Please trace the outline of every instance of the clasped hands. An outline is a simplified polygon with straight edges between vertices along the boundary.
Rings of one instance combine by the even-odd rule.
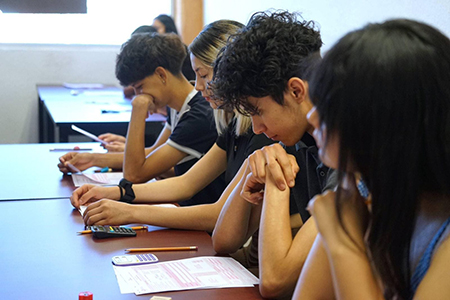
[[[247,160],[248,164],[241,193],[241,197],[253,204],[260,204],[263,199],[264,189],[265,185],[268,180],[273,180],[276,186],[283,191],[287,188],[292,188],[295,184],[295,177],[299,171],[299,167],[294,156],[287,153],[283,147],[279,143],[263,147],[263,148],[252,153]]]

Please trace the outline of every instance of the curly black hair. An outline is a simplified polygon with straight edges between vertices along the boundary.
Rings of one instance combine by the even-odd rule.
[[[298,13],[290,13],[286,11],[277,11],[272,13],[266,12],[259,12],[254,14],[245,28],[238,34],[231,37],[226,47],[220,52],[214,68],[215,72],[211,86],[215,97],[223,101],[224,105],[235,109],[242,113],[249,114],[256,113],[254,107],[248,103],[247,97],[261,97],[271,96],[280,106],[284,104],[283,94],[290,78],[295,77],[304,78],[306,70],[312,62],[311,56],[316,59],[320,57],[319,51],[322,45],[320,33],[313,21],[304,21]]]
[[[127,86],[137,82],[151,75],[155,72],[156,68],[160,66],[167,70],[175,76],[181,76],[181,66],[187,54],[186,46],[182,42],[177,34],[165,34],[161,35],[154,33],[134,34],[127,42],[123,44],[121,50],[116,59],[116,76],[122,86]]]

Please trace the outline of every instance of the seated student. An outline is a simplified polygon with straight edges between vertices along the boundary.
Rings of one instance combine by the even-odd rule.
[[[247,167],[233,194],[227,201],[223,208],[213,233],[213,242],[215,250],[221,253],[231,253],[237,251],[259,227],[259,260],[260,292],[265,297],[281,297],[292,293],[304,261],[314,239],[316,232],[313,222],[307,222],[309,215],[305,209],[310,198],[333,185],[330,169],[322,165],[317,155],[317,147],[311,135],[313,129],[305,117],[312,106],[308,96],[308,84],[305,78],[306,70],[313,61],[320,58],[319,51],[322,44],[320,34],[314,27],[314,23],[298,19],[296,14],[285,12],[277,12],[271,14],[261,13],[255,14],[241,33],[226,46],[216,67],[216,73],[212,84],[214,95],[230,105],[251,115],[253,131],[258,134],[263,133],[270,138],[281,142],[287,146],[292,155],[288,155],[280,144],[274,144],[257,151],[249,157]],[[261,191],[264,187],[266,174],[276,176],[283,169],[284,175],[279,176],[279,185],[284,185],[286,193],[292,195],[290,200],[262,199]],[[293,240],[291,231],[291,217],[304,224]],[[258,242],[256,236],[251,242]],[[246,200],[255,201],[255,205]],[[264,168],[267,163],[268,171]],[[240,195],[243,187],[245,191]]]
[[[163,34],[172,33],[179,35],[179,34],[174,21],[172,17],[164,14],[159,14],[153,21],[152,26],[156,29],[159,34]],[[196,75],[192,69],[189,55],[188,54],[183,62],[182,69],[183,73],[188,80],[191,81],[195,80]]]
[[[320,232],[309,255],[295,292],[296,299],[450,299],[450,287],[448,283],[450,254],[450,173],[450,87],[450,40],[437,30],[425,24],[410,20],[400,19],[369,25],[346,35],[326,54],[311,83],[311,97],[316,107],[308,118],[315,128],[314,136],[320,148],[319,154],[325,164],[339,169],[339,190],[314,197],[308,206]],[[364,179],[357,185],[362,192],[358,193],[354,177]],[[369,193],[366,206],[364,198]]]
[[[182,60],[185,55],[185,48],[178,36],[173,34],[167,35],[159,35],[134,35],[126,42],[117,58],[116,75],[123,86],[132,85],[136,90],[137,95],[132,102],[132,112],[128,130],[125,154],[119,153],[77,153],[71,152],[61,157],[59,167],[62,172],[69,172],[68,166],[69,162],[82,171],[92,166],[107,167],[118,169],[124,166],[124,177],[134,183],[145,182],[162,174],[173,167],[177,176],[183,174],[210,149],[217,137],[217,133],[214,126],[213,110],[200,94],[194,88],[181,73],[180,69]],[[155,143],[152,147],[145,149],[144,144],[145,121],[149,111],[153,112],[158,108],[167,105],[170,109],[166,125]],[[225,186],[223,178],[219,177],[191,199],[191,203],[209,203],[218,198]],[[125,180],[124,185],[130,185]]]
[[[178,31],[176,27],[175,23],[172,17],[168,15],[164,14],[161,14],[154,18],[152,25],[157,31],[157,32],[161,34],[168,33],[174,33],[178,35]]]
[[[122,152],[125,150],[125,146],[126,138],[123,136],[111,133],[105,133],[97,136],[109,144],[101,144],[109,152]],[[137,28],[133,31],[131,35],[143,33],[152,33],[158,31],[152,26],[144,25]],[[133,86],[128,86],[123,88],[124,94],[124,98],[131,99],[135,96],[135,92]]]
[[[273,142],[262,134],[257,135],[252,132],[250,118],[237,113],[227,112],[217,108],[217,103],[211,100],[211,92],[206,86],[213,76],[213,64],[218,52],[225,44],[229,36],[238,32],[243,25],[237,22],[228,20],[220,20],[207,25],[199,34],[189,47],[192,65],[197,75],[196,87],[215,110],[216,116],[216,125],[220,135],[215,144],[190,170],[181,176],[150,183],[133,185],[133,189],[136,197],[132,203],[177,202],[191,197],[224,171],[226,180],[229,185],[218,201],[213,204],[209,204],[175,208],[147,205],[134,205],[108,200],[99,200],[105,198],[119,200],[121,191],[116,187],[102,187],[86,185],[76,190],[73,194],[71,200],[74,207],[93,202],[87,208],[83,217],[87,225],[106,224],[110,225],[136,223],[142,223],[174,228],[212,231],[224,202],[235,185],[233,178],[249,154],[258,149]],[[237,175],[237,182],[241,178]]]
[[[156,32],[160,34],[173,33],[178,35],[178,31],[174,22],[170,16],[162,14],[158,16],[153,20],[153,26],[145,25],[139,27],[133,31],[132,35],[137,34],[151,33]],[[125,149],[126,138],[120,135],[110,133],[100,134],[99,138],[109,143],[110,144],[101,145],[110,152],[123,152]],[[195,78],[195,74],[191,67],[191,63],[189,55],[186,55],[181,68],[182,73],[191,83]],[[135,90],[130,86],[124,88],[124,94],[125,98],[132,99],[135,95]],[[167,116],[166,107],[157,108],[157,113]],[[149,145],[153,144],[154,140],[146,140],[146,145]]]
[[[124,136],[116,134],[110,133],[105,133],[98,136],[98,137],[109,144],[102,144],[102,148],[103,147],[110,152],[124,152],[126,139]],[[137,28],[133,31],[131,35],[140,34],[153,33],[158,31],[155,27],[147,25],[142,25]],[[127,86],[123,88],[124,97],[128,99],[132,99],[135,95],[135,89],[131,86]],[[167,116],[167,110],[166,106],[161,108],[158,108],[157,113]],[[147,135],[146,138],[145,144],[150,147],[154,142],[154,139],[147,139]],[[183,73],[186,78],[187,74]]]

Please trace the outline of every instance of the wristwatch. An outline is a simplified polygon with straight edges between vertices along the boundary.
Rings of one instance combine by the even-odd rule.
[[[119,201],[127,203],[132,203],[135,198],[135,195],[131,185],[134,184],[124,178],[120,180],[119,185],[121,196],[119,200]]]

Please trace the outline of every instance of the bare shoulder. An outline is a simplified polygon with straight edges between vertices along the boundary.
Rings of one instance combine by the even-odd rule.
[[[444,299],[450,299],[450,286],[448,283],[450,279],[450,226],[448,226],[442,236],[442,240],[438,244],[431,261],[430,267],[417,289],[414,299],[433,299],[437,300]]]

